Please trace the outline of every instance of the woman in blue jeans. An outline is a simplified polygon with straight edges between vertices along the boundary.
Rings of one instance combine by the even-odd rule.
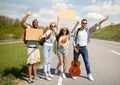
[[[41,38],[46,37],[47,37],[47,38],[44,43],[42,48],[44,60],[43,68],[44,70],[46,80],[52,80],[52,77],[54,77],[51,73],[50,71],[52,58],[53,47],[55,43],[56,39],[56,36],[55,31],[57,28],[56,24],[53,22],[52,22],[49,27],[51,29],[47,30],[47,32],[42,36],[41,37]]]

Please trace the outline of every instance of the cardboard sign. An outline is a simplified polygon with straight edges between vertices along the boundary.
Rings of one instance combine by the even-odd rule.
[[[76,11],[74,10],[60,10],[58,13],[59,20],[75,20],[76,18]]]
[[[43,36],[43,29],[34,29],[30,28],[32,29],[26,29],[26,40],[39,40],[39,38],[42,34]]]

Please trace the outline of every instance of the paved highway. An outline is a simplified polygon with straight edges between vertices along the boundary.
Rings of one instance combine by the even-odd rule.
[[[91,41],[88,46],[89,58],[90,65],[91,67],[92,75],[94,79],[94,81],[91,81],[87,79],[86,71],[85,68],[83,60],[81,56],[80,57],[79,59],[81,63],[80,67],[81,69],[81,75],[77,77],[76,81],[75,79],[74,81],[68,73],[68,71],[71,65],[71,62],[73,58],[73,49],[71,43],[70,41],[69,54],[69,55],[67,63],[67,67],[66,74],[67,78],[66,79],[62,79],[60,76],[56,75],[54,75],[54,79],[53,77],[52,81],[48,81],[44,79],[44,75],[42,69],[44,67],[40,66],[39,65],[38,74],[41,78],[42,76],[42,80],[35,80],[35,83],[31,84],[32,85],[120,85],[120,43],[118,42],[105,41],[103,40],[91,39]],[[58,62],[58,59],[56,55],[54,54],[52,61],[52,66],[51,70],[53,74]],[[25,81],[24,85],[28,85],[27,81],[26,83]]]

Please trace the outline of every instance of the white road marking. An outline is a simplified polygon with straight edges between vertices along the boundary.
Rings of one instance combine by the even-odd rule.
[[[58,80],[58,84],[56,85],[62,85],[62,80],[61,73]],[[61,71],[62,73],[63,71],[63,63],[60,67]]]
[[[63,77],[59,76],[58,83],[57,85],[62,85],[62,78]]]
[[[113,50],[109,51],[118,55],[120,55],[120,53]]]

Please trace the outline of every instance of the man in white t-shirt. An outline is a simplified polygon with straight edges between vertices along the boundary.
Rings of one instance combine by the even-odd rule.
[[[93,26],[88,29],[87,26],[87,19],[83,19],[81,22],[81,28],[78,28],[76,32],[75,33],[73,41],[74,51],[74,61],[77,61],[79,57],[80,53],[82,56],[85,64],[87,75],[89,80],[93,81],[94,80],[91,74],[90,65],[88,59],[88,54],[87,45],[89,41],[89,32],[93,32],[91,31],[96,28],[96,27],[100,25],[110,17],[107,17],[109,16],[105,17],[106,18],[97,23]],[[73,76],[72,78],[75,79],[77,78]]]

